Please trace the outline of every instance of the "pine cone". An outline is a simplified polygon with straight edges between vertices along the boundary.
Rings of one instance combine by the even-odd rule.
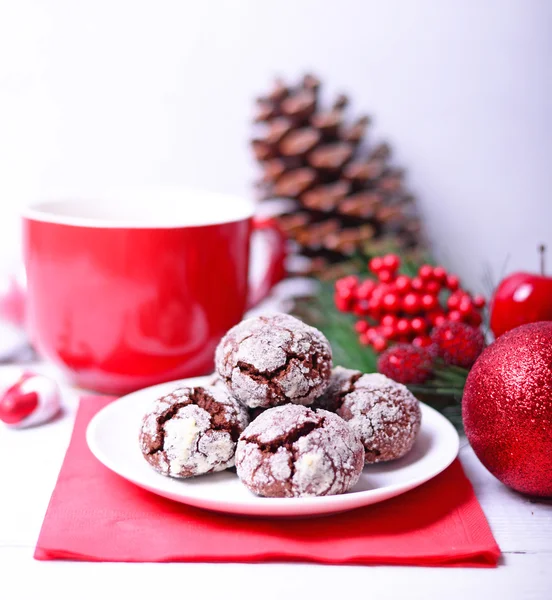
[[[296,243],[299,253],[312,258],[313,270],[323,269],[330,263],[338,263],[359,252],[363,254],[372,241],[393,239],[399,249],[412,250],[422,245],[421,227],[412,196],[405,191],[403,183],[404,172],[389,165],[391,150],[387,144],[380,144],[364,152],[364,139],[371,120],[366,115],[348,124],[345,119],[345,110],[349,102],[346,96],[340,94],[329,108],[320,107],[319,96],[320,80],[307,74],[297,86],[291,87],[278,79],[267,95],[258,99],[255,121],[260,129],[260,135],[252,140],[253,152],[263,171],[257,186],[263,199],[282,197],[294,200],[297,207],[280,217],[281,226]]]

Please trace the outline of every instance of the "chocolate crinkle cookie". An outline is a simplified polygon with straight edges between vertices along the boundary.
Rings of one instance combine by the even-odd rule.
[[[266,410],[251,423],[240,436],[236,452],[236,467],[239,478],[250,490],[259,495],[269,497],[321,496],[344,493],[358,481],[364,464],[364,449],[358,437],[343,419],[332,413],[322,410],[313,410],[305,406],[290,404]]]
[[[262,407],[257,407],[255,408],[246,408],[248,412],[249,416],[250,423],[268,408]],[[210,384],[215,387],[221,387],[228,392],[228,388],[226,384],[218,375],[214,375],[211,379]]]
[[[328,386],[323,395],[316,399],[311,406],[313,408],[320,408],[332,412],[336,412],[341,405],[343,396],[352,390],[353,385],[363,374],[359,371],[353,370],[338,366],[332,369]]]
[[[184,478],[226,469],[234,465],[235,448],[240,435],[248,424],[249,420],[247,409],[227,393],[225,389],[210,387],[181,387],[155,401],[143,420],[139,438],[140,446],[144,457],[156,470],[165,475]]]
[[[324,396],[317,400],[316,405],[333,410],[350,424],[359,436],[364,446],[367,463],[383,462],[400,458],[408,453],[412,448],[421,426],[421,413],[419,402],[406,386],[396,382],[379,373],[367,374],[341,367],[335,367],[332,372],[330,384]]]
[[[329,342],[321,332],[288,315],[279,314],[269,317],[262,316],[246,320],[229,330],[218,346],[216,353],[216,368],[219,376],[226,384],[230,393],[249,408],[270,407],[290,403],[309,405],[325,391],[330,377],[332,356]]]

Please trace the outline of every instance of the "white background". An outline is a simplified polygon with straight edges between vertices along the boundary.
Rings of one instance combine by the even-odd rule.
[[[294,77],[311,68],[327,82],[327,92],[350,91],[356,111],[367,111],[375,117],[374,139],[385,138],[393,144],[398,163],[408,168],[410,185],[419,197],[438,256],[475,288],[481,288],[483,271],[491,266],[497,280],[509,255],[508,270],[537,268],[536,244],[545,240],[552,248],[552,110],[552,3],[547,0],[201,0],[80,0],[0,0],[0,254],[4,262],[17,256],[17,209],[29,199],[63,195],[90,196],[114,185],[185,184],[250,195],[255,169],[248,146],[253,97],[267,88],[274,73]]]

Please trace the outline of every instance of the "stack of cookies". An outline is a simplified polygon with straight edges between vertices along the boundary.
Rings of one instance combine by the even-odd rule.
[[[209,387],[181,387],[155,401],[143,420],[140,436],[140,447],[145,458],[151,466],[164,475],[185,478],[223,470],[235,465],[238,477],[255,494],[270,497],[322,496],[347,492],[357,482],[365,464],[398,459],[410,451],[420,428],[421,414],[418,402],[406,387],[380,374],[365,374],[340,367],[332,368],[332,352],[328,341],[320,331],[288,315],[279,314],[245,320],[230,330],[221,341],[216,352],[216,377]]]

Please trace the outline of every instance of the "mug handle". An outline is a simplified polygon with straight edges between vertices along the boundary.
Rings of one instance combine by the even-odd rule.
[[[268,253],[267,262],[263,275],[258,283],[254,285],[250,284],[247,307],[252,308],[264,299],[269,293],[273,286],[283,279],[286,274],[285,265],[285,261],[287,253],[286,248],[286,237],[275,219],[270,217],[253,217],[252,226],[252,237],[263,236],[268,240],[269,249]]]

